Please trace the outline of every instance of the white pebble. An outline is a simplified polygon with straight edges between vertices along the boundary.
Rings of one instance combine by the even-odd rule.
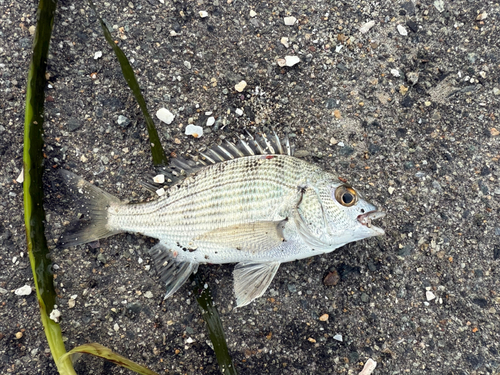
[[[238,108],[235,110],[235,112],[238,117],[243,115],[243,113],[244,113],[242,109]]]
[[[277,59],[277,62],[278,66],[283,67],[286,65],[286,60],[281,58]]]
[[[72,309],[73,308],[75,307],[76,303],[75,299],[69,299],[68,302],[68,308]]]
[[[175,117],[175,115],[165,108],[160,108],[156,113],[156,117],[167,124],[171,124],[173,121]]]
[[[488,13],[487,12],[483,12],[479,14],[476,18],[477,21],[481,21],[486,19],[488,17]]]
[[[345,146],[344,142],[341,141],[337,143],[338,146],[343,147]]]
[[[247,85],[246,81],[243,80],[241,81],[237,84],[235,86],[235,90],[239,92],[241,92],[245,89]]]
[[[344,45],[340,44],[336,46],[335,51],[336,52],[338,52],[336,53],[340,52],[343,47],[343,46]]]
[[[209,13],[208,15],[208,12],[204,11],[199,11],[199,15],[201,18],[205,18],[208,17]]]
[[[333,339],[338,341],[343,342],[343,338],[341,334],[336,334],[333,338]]]
[[[289,46],[289,38],[287,37],[282,37],[280,41],[287,49]]]
[[[215,118],[212,116],[210,116],[207,120],[206,124],[207,126],[211,126],[214,125],[215,121]]]
[[[119,328],[119,326],[116,322],[113,327],[114,331],[117,332],[118,332]]]
[[[144,297],[149,299],[153,298],[153,293],[151,291],[147,291],[144,293]]]
[[[154,182],[159,184],[163,184],[165,181],[165,176],[163,174],[159,174],[157,175],[153,178],[153,180]]]
[[[54,309],[50,312],[49,317],[49,318],[57,323],[59,322],[59,319],[61,315],[61,312],[57,309],[57,305],[54,305]]]
[[[102,51],[98,51],[94,53],[94,59],[96,60],[102,57],[103,54]]]
[[[187,135],[191,135],[195,138],[198,138],[202,136],[203,134],[203,128],[200,126],[189,124],[191,125],[187,125],[185,129],[185,134]]]
[[[16,180],[18,183],[22,183],[24,180],[24,169],[22,168],[20,173]]]
[[[254,10],[250,10],[249,14],[251,18],[252,16],[252,18],[256,16],[257,16],[257,14]]]
[[[360,375],[370,375],[375,369],[378,363],[370,358],[366,361],[366,362],[362,370],[359,374]]]
[[[299,57],[297,56],[285,56],[285,58],[286,66],[291,67],[297,64],[301,61]]]
[[[24,296],[26,295],[30,295],[32,291],[32,288],[28,285],[24,285],[24,286],[19,288],[14,291],[15,295]]]
[[[165,193],[165,189],[163,188],[159,188],[161,189],[156,190],[156,194],[159,196],[163,196]]]
[[[395,189],[394,187],[390,186],[388,189],[389,194],[392,195],[394,193]]]
[[[430,301],[436,298],[435,294],[431,291],[426,291],[426,297],[427,301]]]
[[[184,61],[184,65],[187,69],[191,69],[191,63],[188,61]]]
[[[400,77],[400,73],[398,69],[391,69],[390,71],[393,76],[396,77]]]
[[[364,24],[360,27],[359,31],[364,34],[365,33],[366,33],[375,25],[375,21],[373,20],[370,21]]]
[[[284,24],[288,26],[292,26],[296,23],[297,19],[295,17],[291,16],[287,17],[284,17]]]
[[[407,36],[408,34],[408,33],[405,27],[399,24],[398,23],[397,28],[398,32],[403,36]]]
[[[186,344],[190,344],[195,342],[195,340],[190,337],[188,337],[185,341]]]

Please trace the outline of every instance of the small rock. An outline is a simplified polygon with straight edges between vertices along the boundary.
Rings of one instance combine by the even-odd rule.
[[[105,255],[103,253],[99,253],[97,257],[97,260],[102,263],[105,264],[106,264],[107,261]]]
[[[497,96],[499,96],[500,94],[500,88],[496,87],[494,88],[493,89],[493,94]]]
[[[289,292],[294,293],[297,291],[296,286],[293,284],[289,284],[287,285]]]
[[[239,117],[242,116],[244,112],[243,111],[242,109],[238,108],[235,110],[235,114]]]
[[[215,118],[212,116],[210,116],[207,120],[206,124],[207,126],[211,126],[214,125],[215,121]]]
[[[279,58],[275,61],[277,61],[278,66],[283,67],[286,65],[286,60],[281,58]]]
[[[163,174],[159,174],[157,175],[153,178],[153,180],[154,182],[159,184],[163,184],[165,181],[165,176]]]
[[[400,77],[400,73],[398,69],[391,69],[390,71],[393,76],[396,77]]]
[[[326,277],[325,277],[323,281],[324,285],[331,286],[335,286],[340,281],[340,277],[336,269],[333,271],[328,273]]]
[[[320,316],[319,319],[321,321],[327,321],[329,318],[329,314],[324,314]]]
[[[173,121],[175,117],[175,115],[165,108],[160,108],[156,113],[156,117],[167,124],[171,124]]]
[[[79,120],[75,118],[69,118],[67,122],[67,126],[69,131],[72,132],[76,130],[82,126],[82,122]]]
[[[57,309],[57,305],[54,305],[54,308],[49,315],[49,318],[57,323],[58,323],[61,316],[61,312]]]
[[[123,115],[119,115],[118,117],[117,124],[125,128],[126,127],[131,123],[131,122],[127,117]]]
[[[24,168],[22,168],[20,173],[16,179],[16,182],[21,183],[24,181]]]
[[[102,51],[97,51],[96,53],[95,51],[94,58],[96,60],[102,57],[103,53],[102,55]]]
[[[153,298],[153,293],[151,291],[147,291],[144,293],[144,297],[149,299]]]
[[[70,309],[75,307],[76,303],[75,299],[71,299],[71,297],[68,301],[68,308],[70,308]]]
[[[487,12],[483,12],[481,13],[476,17],[476,21],[480,21],[484,20],[488,17],[488,13]]]
[[[415,22],[411,20],[408,20],[406,23],[406,24],[414,34],[415,33],[418,31],[418,24]]]
[[[430,301],[436,298],[435,294],[431,291],[426,291],[426,297],[427,301]]]
[[[185,129],[185,134],[187,135],[191,135],[195,138],[199,138],[199,137],[203,136],[203,128],[200,126],[189,124],[191,125],[187,125]]]
[[[335,340],[341,342],[343,342],[343,336],[341,334],[337,334],[332,338]]]
[[[208,12],[204,11],[199,11],[199,15],[201,18],[205,18],[209,16]]]
[[[36,28],[34,25],[31,25],[28,30],[30,34],[31,35],[33,36],[35,34]]]
[[[250,10],[249,14],[252,18],[257,16],[257,14],[254,10]]]
[[[368,295],[369,294],[363,293],[361,295],[361,301],[365,303],[369,302],[370,299]]]
[[[237,92],[241,92],[245,89],[247,85],[246,81],[243,80],[241,81],[237,84],[235,85],[235,89]]]
[[[184,61],[183,65],[184,63],[184,65],[187,69],[191,69],[191,63],[188,61]]]
[[[27,285],[23,285],[25,286],[19,288],[14,291],[15,295],[22,296],[30,295],[32,291],[32,290],[31,286]]]
[[[394,193],[395,189],[394,187],[390,186],[388,189],[389,194],[392,195]]]
[[[119,328],[119,327],[118,323],[115,323],[113,327],[114,331],[117,332],[118,332]]]
[[[418,72],[410,72],[406,74],[406,79],[409,84],[414,85],[418,82],[419,76]]]
[[[158,189],[154,192],[159,196],[163,196],[165,193],[166,192],[164,188],[159,188],[161,189]]]
[[[442,0],[435,0],[433,4],[436,9],[441,13],[444,11],[445,7],[444,1]]]
[[[19,333],[18,331],[15,335],[16,339],[18,339],[18,340],[22,338],[23,337],[23,333],[19,331]]]
[[[295,17],[291,16],[287,17],[284,17],[284,24],[288,26],[292,26],[296,23],[297,19]]]
[[[403,25],[398,24],[397,27],[397,29],[400,35],[405,36],[409,35],[408,34],[407,30],[406,29]]]
[[[499,131],[495,128],[491,128],[490,130],[490,134],[493,136],[497,136],[500,135],[500,131]]]
[[[377,365],[377,362],[376,362],[370,358],[366,361],[366,362],[362,370],[359,374],[360,375],[368,375],[372,374],[375,369]]]
[[[366,33],[375,25],[375,21],[374,20],[370,20],[372,21],[367,22],[360,27],[359,31],[364,34],[365,33]]]
[[[289,38],[287,37],[282,37],[280,40],[281,44],[283,44],[287,49],[289,46]]]
[[[299,57],[297,56],[285,56],[285,60],[286,66],[291,67],[297,64],[301,61]]]

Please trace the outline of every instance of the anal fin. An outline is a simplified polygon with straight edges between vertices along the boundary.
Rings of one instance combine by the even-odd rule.
[[[166,285],[166,293],[164,299],[168,298],[172,295],[185,283],[187,279],[192,273],[196,273],[198,268],[198,263],[179,261],[176,260],[171,250],[162,244],[160,243],[150,249],[150,254],[153,258],[156,269],[161,281]]]
[[[236,296],[237,307],[241,307],[247,305],[255,299],[263,295],[272,281],[281,263],[279,262],[270,262],[268,263],[237,263],[233,272],[235,297]]]

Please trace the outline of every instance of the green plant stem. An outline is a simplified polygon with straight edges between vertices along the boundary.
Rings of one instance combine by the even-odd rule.
[[[24,166],[24,185],[23,183],[25,221],[28,252],[32,270],[37,297],[40,307],[41,319],[53,358],[58,363],[58,359],[66,352],[59,324],[49,318],[50,311],[54,308],[56,296],[54,288],[48,249],[44,231],[45,212],[43,206],[43,150],[44,97],[45,77],[47,59],[55,12],[57,4],[57,0],[40,0],[38,8],[37,21],[33,47],[33,53],[27,82],[23,160]],[[69,358],[57,365],[60,374],[76,374]]]
[[[162,147],[160,141],[156,128],[152,119],[148,112],[146,103],[142,94],[134,72],[126,56],[114,41],[106,25],[100,17],[92,1],[88,0],[89,5],[94,11],[98,19],[104,34],[106,40],[113,50],[120,64],[124,78],[134,95],[140,107],[145,120],[149,138],[153,163],[154,167],[160,167],[168,165],[168,160]]]

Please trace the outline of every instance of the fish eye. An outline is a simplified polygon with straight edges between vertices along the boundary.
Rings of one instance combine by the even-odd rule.
[[[357,195],[356,191],[352,188],[343,184],[336,189],[335,194],[335,199],[342,205],[346,207],[350,207],[354,205],[357,201]]]

